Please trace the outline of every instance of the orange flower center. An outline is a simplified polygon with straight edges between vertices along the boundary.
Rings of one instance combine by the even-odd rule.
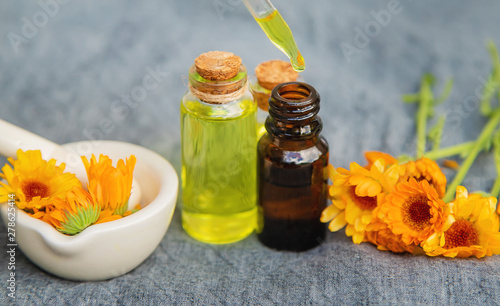
[[[48,185],[38,181],[34,180],[28,180],[24,182],[23,183],[21,187],[21,188],[26,197],[26,201],[29,202],[35,197],[39,196],[40,198],[44,198],[50,196],[50,189]]]
[[[377,205],[377,198],[375,197],[365,197],[357,196],[355,192],[355,186],[352,186],[350,190],[352,200],[357,206],[364,210],[373,210]]]
[[[478,234],[472,223],[466,220],[456,220],[451,226],[445,233],[445,240],[446,242],[444,248],[449,249],[457,247],[468,247],[477,243],[478,238]]]
[[[408,199],[404,205],[403,220],[408,226],[415,230],[420,231],[429,224],[431,217],[430,208],[427,197],[423,196],[416,196]]]

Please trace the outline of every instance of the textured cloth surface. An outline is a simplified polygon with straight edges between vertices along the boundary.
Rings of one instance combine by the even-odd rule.
[[[187,72],[197,55],[212,50],[230,51],[240,56],[251,73],[259,62],[284,57],[268,40],[239,0],[145,1],[41,1],[1,1],[0,10],[0,118],[60,143],[98,139],[109,139],[135,143],[156,151],[170,161],[180,174],[179,101],[186,89]],[[448,115],[442,146],[475,139],[486,122],[478,113],[478,88],[482,87],[491,66],[484,42],[491,37],[500,47],[500,1],[336,1],[274,0],[275,4],[292,29],[307,65],[303,78],[317,89],[322,98],[323,134],[330,143],[330,163],[347,168],[351,161],[362,163],[365,150],[382,150],[394,155],[415,153],[415,106],[401,103],[401,94],[417,92],[422,74],[428,71],[436,75],[438,93],[447,78],[454,77],[455,85],[449,100],[437,108],[437,112]],[[155,252],[137,268],[126,275],[102,282],[71,282],[52,276],[36,267],[21,252],[16,253],[17,304],[54,305],[229,304],[429,304],[488,305],[500,303],[500,257],[464,260],[393,254],[379,251],[370,244],[355,245],[343,232],[329,234],[322,246],[300,254],[273,251],[261,246],[254,234],[243,241],[229,245],[207,245],[194,241],[182,230],[178,208],[168,232]],[[489,190],[496,175],[491,154],[481,154],[463,184],[471,190]],[[0,305],[13,302],[7,296],[8,264],[6,227],[0,226]],[[148,91],[140,88],[147,74],[159,84]],[[454,172],[445,172],[450,179]]]

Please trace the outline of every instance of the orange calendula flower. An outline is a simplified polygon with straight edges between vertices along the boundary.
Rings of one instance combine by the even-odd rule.
[[[393,233],[388,227],[380,230],[374,231],[367,231],[365,234],[365,241],[369,242],[377,246],[377,249],[384,251],[391,251],[395,253],[403,253],[408,252],[414,254],[420,253],[420,248],[416,245],[412,244],[408,245],[401,240],[402,235],[397,235]]]
[[[500,254],[500,243],[499,220],[498,214],[495,212],[497,200],[493,197],[483,197],[477,194],[468,194],[467,190],[462,186],[458,186],[456,192],[456,197],[454,201],[450,203],[451,210],[455,220],[440,231],[435,233],[422,243],[422,246],[427,255],[432,256],[458,257],[465,258],[472,256],[479,258],[496,254]]]
[[[438,164],[429,158],[424,157],[415,161],[410,161],[402,165],[400,175],[400,181],[407,181],[411,178],[414,178],[418,181],[424,180],[428,181],[431,186],[435,188],[440,198],[441,198],[445,195],[447,182],[446,177],[441,170]]]
[[[43,160],[39,150],[31,150],[27,151],[17,150],[17,161],[10,157],[8,160],[12,166],[6,164],[2,169],[2,173],[0,173],[0,178],[4,179],[6,183],[0,181],[0,202],[4,202],[8,200],[8,194],[16,194],[16,203],[19,208],[25,210],[30,213],[37,213],[42,216],[47,206],[52,204],[53,199],[60,197],[64,197],[66,193],[74,187],[81,187],[80,181],[76,178],[74,174],[64,173],[65,164],[63,163],[56,167],[56,160],[52,159],[48,161]]]
[[[132,210],[128,210],[123,213],[123,215],[117,215],[112,213],[115,213],[111,210],[102,210],[97,221],[96,224],[117,220],[130,215],[136,212],[141,209],[141,205],[137,204]]]
[[[330,222],[329,227],[330,231],[337,231],[346,226],[346,235],[352,236],[353,242],[358,244],[362,242],[364,238],[364,234],[368,225],[372,222],[373,217],[372,212],[377,206],[377,198],[382,194],[391,191],[398,178],[398,166],[394,165],[387,168],[383,159],[378,159],[368,170],[354,162],[350,164],[350,170],[339,168],[335,169],[333,166],[329,165],[330,177],[333,183],[329,190],[329,194],[332,201],[332,205],[328,206],[322,213],[320,220],[323,222]]]
[[[94,203],[91,195],[85,189],[76,187],[67,193],[65,198],[55,198],[53,210],[45,214],[42,219],[43,220],[53,225],[56,229],[62,233],[70,235],[74,235],[79,233],[89,226],[96,222],[100,213],[100,206]]]
[[[113,210],[104,210],[102,211],[101,211],[96,222],[96,224],[98,224],[116,220],[120,219],[124,216],[115,214]]]
[[[434,233],[441,230],[446,223],[452,222],[449,218],[449,212],[445,202],[440,199],[436,190],[431,186],[427,180],[417,182],[413,177],[407,182],[403,181],[397,184],[394,191],[386,196],[384,200],[380,203],[380,207],[377,217],[385,222],[395,235],[400,235],[403,242],[407,244],[419,244]]]
[[[126,211],[128,207],[128,202],[131,192],[133,176],[133,171],[137,160],[133,154],[124,162],[121,158],[118,162],[116,167],[113,167],[111,159],[107,156],[101,154],[98,161],[93,154],[90,161],[85,157],[82,157],[86,169],[89,182],[88,189],[94,199],[101,207],[103,211],[110,211],[116,215],[123,215]],[[102,216],[103,220],[107,220],[107,216]]]

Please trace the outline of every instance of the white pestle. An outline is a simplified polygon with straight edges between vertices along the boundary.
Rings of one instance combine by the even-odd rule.
[[[24,151],[31,150],[40,150],[44,160],[55,159],[57,165],[64,162],[66,165],[65,172],[74,173],[85,187],[88,182],[86,171],[80,155],[73,151],[68,151],[63,147],[47,139],[0,119],[0,156],[15,158],[18,148]],[[129,209],[133,208],[140,203],[141,195],[140,185],[133,178],[131,195],[129,201]]]

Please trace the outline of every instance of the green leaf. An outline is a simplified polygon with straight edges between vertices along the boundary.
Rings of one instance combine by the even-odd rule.
[[[492,73],[494,78],[497,83],[500,83],[500,60],[497,49],[494,42],[492,40],[488,40],[487,43],[487,47],[488,51],[489,51],[493,66]]]
[[[424,156],[426,145],[426,139],[428,136],[426,133],[428,119],[433,117],[435,113],[434,106],[442,102],[448,98],[453,84],[453,80],[448,80],[445,85],[443,92],[437,100],[435,100],[432,88],[437,79],[430,73],[427,73],[422,76],[419,92],[414,94],[406,94],[401,97],[404,103],[413,103],[418,102],[418,110],[416,114],[416,129],[417,133],[416,156],[418,158]],[[441,127],[438,127],[436,131],[430,133],[434,143],[434,148],[439,147],[443,127],[444,123],[444,119],[440,119]]]
[[[495,167],[498,175],[500,176],[500,131],[498,130],[497,130],[492,138],[493,151],[495,163]]]
[[[406,94],[402,96],[402,98],[403,102],[408,103],[408,104],[418,102],[419,96],[418,94]]]
[[[453,79],[450,79],[446,81],[444,88],[440,96],[434,101],[434,105],[438,105],[445,101],[449,96],[451,92],[453,85]]]
[[[425,152],[426,144],[426,129],[427,121],[431,111],[433,98],[433,94],[431,88],[434,81],[434,77],[430,74],[425,74],[422,78],[421,88],[419,92],[419,105],[418,110],[416,114],[416,124],[417,136],[416,157],[419,158],[423,156]]]
[[[423,82],[429,84],[430,87],[433,86],[436,81],[436,79],[434,75],[430,73],[425,73],[423,77]]]
[[[490,75],[483,89],[482,100],[481,98],[480,105],[480,113],[484,116],[489,116],[493,112],[491,104],[491,101],[496,91],[498,90],[499,84],[494,80],[493,75]]]
[[[482,98],[480,104],[480,111],[483,116],[489,116],[493,112],[491,102],[491,101],[496,92],[497,93],[497,97],[500,103],[500,60],[497,48],[492,40],[487,40],[487,47],[492,63],[492,71],[483,89],[483,93]]]
[[[497,197],[497,199],[500,193],[500,132],[497,130],[493,138],[492,143],[493,143],[494,155],[495,166],[497,174],[497,177],[492,187],[491,192],[492,196]]]

